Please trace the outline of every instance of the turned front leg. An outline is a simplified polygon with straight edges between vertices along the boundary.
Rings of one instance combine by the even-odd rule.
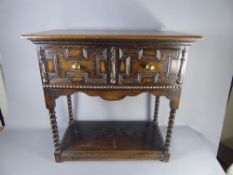
[[[160,100],[160,96],[156,96],[155,101],[154,115],[154,121],[157,125],[158,121],[158,116],[159,106]]]
[[[169,162],[170,154],[170,149],[172,138],[174,124],[176,111],[178,107],[179,103],[179,97],[178,97],[174,98],[174,99],[170,101],[170,112],[168,124],[166,136],[165,140],[164,151],[164,158],[163,160],[167,162],[168,160]]]
[[[72,103],[71,97],[69,94],[67,97],[68,110],[69,116],[69,124],[71,125],[73,122],[74,121],[73,116]]]
[[[52,133],[53,140],[54,144],[54,149],[55,149],[54,153],[56,162],[60,162],[61,160],[61,144],[59,138],[59,133],[56,119],[55,110],[54,111],[55,107],[55,98],[50,96],[49,94],[45,94],[46,107],[48,108],[49,112],[50,122]]]

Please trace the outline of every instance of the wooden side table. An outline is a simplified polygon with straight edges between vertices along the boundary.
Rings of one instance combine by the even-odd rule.
[[[55,158],[57,162],[65,160],[86,159],[156,159],[165,161],[169,160],[170,154],[169,150],[171,142],[172,132],[176,111],[179,105],[183,78],[185,69],[187,48],[195,41],[203,37],[170,32],[139,32],[109,31],[90,31],[68,30],[55,30],[51,31],[24,35],[22,37],[30,40],[37,45],[40,69],[45,98],[45,102],[49,112],[52,132],[55,149]],[[119,100],[127,96],[134,96],[146,92],[155,96],[155,104],[154,119],[150,121],[78,121],[73,118],[71,95],[77,92],[83,92],[91,96],[99,96],[106,100]],[[67,95],[68,110],[69,114],[69,124],[61,142],[59,136],[55,113],[56,97]],[[160,96],[164,96],[170,100],[170,112],[166,138],[162,138],[158,125],[158,113]]]

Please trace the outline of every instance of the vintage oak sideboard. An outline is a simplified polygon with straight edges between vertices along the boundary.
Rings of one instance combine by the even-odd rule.
[[[179,104],[186,61],[187,63],[187,49],[193,42],[203,37],[170,32],[102,31],[56,30],[24,35],[20,37],[28,39],[37,45],[37,49],[41,76],[44,92],[46,106],[49,111],[52,132],[55,150],[55,160],[58,162],[65,160],[72,160],[125,159],[155,159],[164,161],[168,161],[170,156],[169,148],[170,147],[175,114]],[[141,93],[149,93],[155,96],[155,103],[154,118],[149,121],[78,121],[73,118],[71,95],[77,92],[83,92],[91,96],[99,96],[106,100],[119,100],[127,96],[135,96]],[[55,111],[56,99],[60,96],[67,96],[69,123],[62,140],[60,141]],[[163,140],[158,125],[158,113],[160,96],[165,96],[170,102],[170,112],[166,136]]]

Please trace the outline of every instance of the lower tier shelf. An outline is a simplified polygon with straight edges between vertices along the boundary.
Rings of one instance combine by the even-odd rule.
[[[58,159],[56,156],[57,161],[70,160],[118,160],[125,159],[146,160],[151,159],[160,160],[164,160],[164,156],[163,152],[164,148],[164,143],[158,126],[154,122],[150,121],[74,121],[67,129],[62,140],[62,152]]]

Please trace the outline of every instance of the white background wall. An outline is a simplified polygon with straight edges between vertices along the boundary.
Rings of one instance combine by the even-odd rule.
[[[58,28],[107,29],[159,30],[159,29],[203,35],[206,39],[197,43],[191,47],[189,57],[180,108],[177,114],[177,124],[185,124],[204,134],[211,144],[214,152],[216,151],[221,132],[229,86],[233,70],[233,9],[233,0],[178,0],[174,1],[164,0],[145,0],[141,1],[137,0],[87,0],[83,1],[79,0],[42,0],[38,1],[26,0],[0,0],[0,52],[2,56],[9,101],[9,111],[6,123],[9,128],[40,128],[49,127],[48,115],[44,104],[43,93],[39,75],[35,46],[31,43],[18,37],[22,34]],[[97,97],[92,98],[80,93],[75,100],[78,104],[78,119],[106,119],[110,120],[131,119],[148,119],[151,108],[146,106],[150,100],[155,101],[146,95],[141,95],[135,98],[126,98],[122,101],[108,103]],[[59,119],[59,125],[64,126],[66,108],[61,108],[64,103],[64,98],[59,100],[57,107]],[[163,125],[166,123],[168,115],[165,108],[166,101],[164,101],[162,107],[160,121]]]

